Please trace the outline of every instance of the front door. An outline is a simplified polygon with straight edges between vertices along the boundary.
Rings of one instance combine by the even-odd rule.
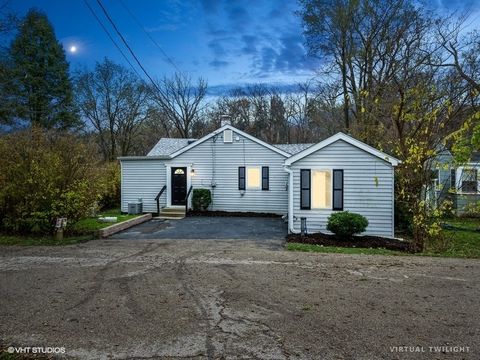
[[[172,193],[171,191],[172,196],[171,205],[186,205],[184,200],[186,195],[187,189],[187,167],[171,167],[171,179]]]

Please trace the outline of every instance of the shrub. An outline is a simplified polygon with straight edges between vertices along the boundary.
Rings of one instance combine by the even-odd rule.
[[[329,216],[327,225],[327,229],[336,235],[342,237],[351,238],[354,234],[358,234],[364,232],[368,225],[368,220],[363,216],[359,214],[355,213],[351,213],[347,211],[333,213]]]
[[[197,189],[193,189],[192,202],[193,209],[196,211],[201,211],[206,210],[211,203],[211,191],[208,189],[201,188]]]
[[[98,203],[105,192],[104,183],[102,179],[104,174],[103,167],[95,155],[93,147],[77,138],[72,134],[56,131],[47,131],[36,128],[32,128],[5,136],[0,139],[0,220],[0,229],[12,232],[28,232],[47,233],[52,231],[55,218],[60,217],[67,217],[69,227],[77,220],[87,215]]]
[[[461,217],[470,218],[480,218],[480,201],[475,201],[477,202],[473,202],[466,204],[461,215]]]
[[[99,207],[103,209],[111,209],[120,207],[121,187],[121,172],[119,163],[115,161],[116,162],[110,162],[105,164],[103,168],[103,173],[101,178],[103,191],[99,204]]]

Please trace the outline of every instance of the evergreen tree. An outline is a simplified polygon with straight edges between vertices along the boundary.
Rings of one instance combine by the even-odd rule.
[[[64,49],[56,38],[53,28],[45,14],[31,9],[21,23],[18,34],[11,44],[10,51],[13,67],[13,82],[11,98],[13,103],[14,120],[23,120],[32,125],[40,126],[47,129],[51,128],[68,129],[78,126],[80,121],[74,107],[72,86],[69,76],[69,65],[66,59]]]

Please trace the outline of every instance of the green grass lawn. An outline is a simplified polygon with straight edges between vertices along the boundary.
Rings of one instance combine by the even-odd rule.
[[[53,236],[17,235],[10,235],[0,234],[0,245],[48,246],[63,245],[69,245],[88,241],[95,238],[95,231],[116,223],[111,222],[107,223],[98,221],[98,217],[96,218],[86,218],[82,219],[76,223],[70,228],[62,241],[57,241]],[[139,215],[125,215],[120,213],[120,209],[112,209],[100,213],[98,216],[117,216],[117,223],[136,217]]]
[[[457,219],[447,220],[446,223],[460,228],[468,229],[471,231],[455,230],[445,230],[444,233],[448,240],[447,246],[443,249],[436,249],[434,244],[428,244],[425,252],[420,255],[451,257],[474,258],[480,258],[480,233],[473,230],[480,228],[480,219],[467,219],[459,218]]]
[[[362,248],[340,247],[328,246],[307,244],[297,243],[287,243],[287,250],[298,251],[312,252],[331,253],[356,254],[373,255],[406,255],[402,252],[378,248]]]
[[[87,235],[73,236],[65,237],[61,242],[56,240],[54,237],[46,236],[35,236],[31,235],[27,236],[19,235],[6,235],[0,234],[0,245],[11,245],[34,246],[48,246],[65,245],[69,245],[88,241],[94,238],[93,234],[91,235]]]
[[[121,214],[120,209],[113,209],[102,212],[95,218],[86,218],[82,219],[73,225],[72,232],[76,234],[82,234],[95,232],[95,231],[111,225],[116,223],[108,222],[110,223],[98,221],[98,217],[117,217],[117,223],[137,217],[138,215]]]
[[[366,248],[354,248],[314,245],[297,243],[287,243],[287,250],[296,251],[353,254],[376,255],[429,256],[469,258],[480,258],[480,232],[457,230],[444,230],[444,234],[449,241],[442,246],[435,242],[428,244],[426,249],[423,253],[411,254],[403,252],[384,249]],[[448,224],[472,230],[474,230],[480,227],[480,219],[461,219],[446,220]]]

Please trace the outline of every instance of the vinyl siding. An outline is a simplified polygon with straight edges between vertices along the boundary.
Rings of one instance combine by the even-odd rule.
[[[480,201],[480,194],[457,194],[456,197],[456,203],[457,215],[463,215],[466,211],[466,207],[468,207],[479,203]]]
[[[300,217],[306,217],[308,232],[326,231],[327,218],[333,211],[329,209],[300,210],[300,169],[344,169],[344,210],[346,210],[364,215],[369,220],[369,225],[365,234],[393,237],[393,197],[394,173],[391,164],[341,140],[339,140],[322,149],[307,156],[290,165],[293,172],[293,199],[294,231],[300,231]],[[375,176],[379,180],[376,186]]]
[[[233,136],[233,143],[223,143],[223,132],[215,138],[211,138],[183,153],[168,162],[168,166],[193,166],[196,175],[190,178],[193,188],[209,188],[212,192],[212,201],[211,210],[236,212],[260,212],[282,214],[287,214],[288,191],[286,189],[288,175],[283,169],[283,164],[285,157],[255,142],[243,137],[234,131]],[[246,189],[243,196],[238,188],[238,166],[269,166],[269,190],[259,190]],[[212,183],[217,185],[212,187]]]
[[[121,174],[121,212],[128,212],[128,202],[137,202],[140,197],[143,201],[143,212],[157,212],[157,207],[155,198],[163,186],[166,185],[166,173],[164,160],[158,160],[140,159],[138,160],[130,160],[121,162],[122,169]],[[166,205],[166,193],[161,195],[160,203],[161,207]]]

